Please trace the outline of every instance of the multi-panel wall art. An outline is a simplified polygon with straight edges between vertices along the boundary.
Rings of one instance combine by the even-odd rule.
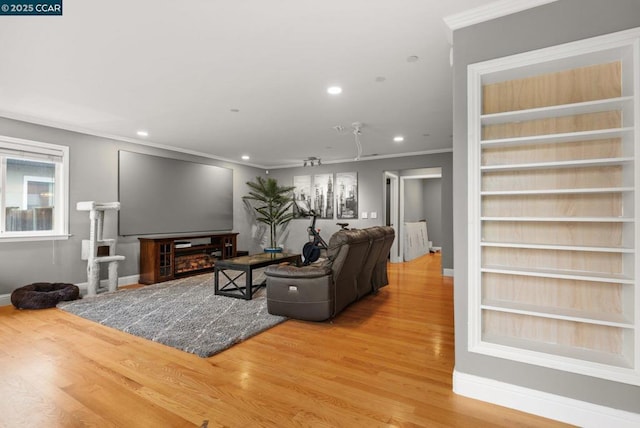
[[[356,172],[335,173],[335,180],[333,174],[322,174],[299,176],[293,176],[294,195],[296,202],[294,209],[296,218],[302,217],[306,208],[313,209],[320,219],[334,219],[334,212],[337,219],[358,219],[358,185]]]
[[[345,172],[343,173],[336,173],[335,188],[336,212],[337,219],[358,219],[358,195],[357,172]]]
[[[312,198],[313,208],[318,216],[318,218],[325,219],[330,219],[334,218],[334,192],[333,188],[334,184],[333,179],[333,174],[316,174],[314,177]]]
[[[294,217],[299,218],[304,217],[306,211],[312,208],[311,199],[311,175],[306,175],[304,176],[293,176],[294,195],[295,203],[293,207]]]

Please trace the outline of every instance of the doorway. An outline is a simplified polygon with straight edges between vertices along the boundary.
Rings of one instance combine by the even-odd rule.
[[[442,167],[435,167],[396,171],[384,171],[384,188],[386,207],[385,214],[385,224],[394,226],[397,238],[390,256],[391,262],[402,262],[405,258],[405,221],[415,222],[421,220],[425,220],[429,223],[428,216],[433,219],[432,233],[435,238],[442,230],[439,221],[442,211],[441,185],[436,192],[426,190],[423,184],[432,179],[442,179]],[[440,243],[436,241],[433,247],[437,247]],[[409,189],[413,194],[407,196]]]

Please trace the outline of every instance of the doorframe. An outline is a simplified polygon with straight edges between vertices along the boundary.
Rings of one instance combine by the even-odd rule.
[[[396,172],[384,171],[383,184],[383,199],[386,205],[387,196],[390,200],[389,220],[386,217],[386,208],[385,211],[385,226],[388,222],[395,231],[396,236],[399,236],[398,222],[399,212],[398,208],[399,204],[399,176]],[[399,254],[399,250],[398,239],[394,239],[390,252],[390,262],[394,263],[398,263],[402,261]],[[390,180],[389,195],[387,195],[387,187],[386,183],[388,178]]]
[[[398,261],[402,262],[404,258],[404,225],[405,203],[404,192],[405,180],[416,179],[442,178],[442,167],[431,167],[422,169],[429,171],[421,174],[400,176],[399,197],[399,218],[397,232],[398,239],[395,241],[399,241],[398,248]]]

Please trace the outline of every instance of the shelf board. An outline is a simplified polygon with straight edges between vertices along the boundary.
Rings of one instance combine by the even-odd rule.
[[[541,143],[559,143],[577,141],[584,141],[606,139],[619,138],[626,134],[633,135],[634,127],[625,127],[623,128],[618,128],[597,130],[576,132],[552,134],[530,136],[488,140],[481,140],[480,144],[484,147],[496,147],[514,145],[534,144]]]
[[[480,116],[482,125],[491,125],[508,123],[512,122],[527,121],[552,117],[570,116],[574,115],[601,112],[621,110],[631,108],[633,103],[633,96],[612,98],[593,101],[545,107],[482,115]]]
[[[526,217],[481,217],[480,221],[498,221],[521,222],[579,222],[596,223],[600,222],[613,223],[633,223],[635,219],[627,217]]]
[[[582,188],[560,189],[523,190],[484,191],[479,193],[483,196],[496,196],[519,195],[551,195],[574,194],[590,194],[613,193],[617,193],[634,192],[634,187],[615,187],[613,188]]]
[[[633,163],[634,159],[633,157],[619,157],[617,158],[608,158],[588,159],[574,160],[543,162],[539,162],[516,164],[487,165],[479,167],[482,172],[498,171],[520,170],[539,169],[573,168],[585,167],[604,166],[615,166]]]
[[[628,276],[617,274],[606,274],[585,271],[550,269],[525,268],[501,266],[485,266],[479,270],[484,273],[493,273],[515,275],[534,277],[563,279],[596,282],[606,282],[620,284],[635,284],[634,280]]]
[[[606,313],[589,311],[567,308],[563,308],[544,306],[497,300],[484,300],[481,305],[481,309],[495,311],[553,319],[614,327],[628,329],[634,329],[633,323],[620,314]]]
[[[558,344],[537,342],[529,340],[501,336],[485,333],[482,338],[482,342],[491,345],[500,345],[505,347],[514,348],[521,352],[529,351],[562,357],[599,364],[627,369],[633,368],[632,363],[624,355],[567,346]]]
[[[484,241],[480,243],[481,247],[519,248],[528,249],[554,250],[571,251],[594,252],[612,253],[633,254],[635,253],[635,249],[631,248],[611,247],[585,246],[560,245],[548,244],[534,244],[510,242],[492,242]]]

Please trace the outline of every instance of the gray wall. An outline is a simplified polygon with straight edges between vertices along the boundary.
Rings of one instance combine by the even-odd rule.
[[[434,247],[441,247],[444,239],[442,228],[442,211],[441,207],[442,191],[442,178],[430,178],[428,179],[422,179],[423,187],[423,197],[425,202],[423,218],[427,220],[427,229],[428,237]]]
[[[69,229],[71,236],[68,240],[23,242],[0,242],[0,294],[7,294],[17,287],[37,281],[80,283],[87,282],[86,263],[80,259],[82,239],[88,239],[89,231],[88,212],[75,211],[76,202],[92,200],[106,202],[118,201],[118,150],[123,149],[233,168],[234,215],[234,231],[239,232],[239,249],[255,251],[259,248],[251,238],[250,232],[252,228],[251,218],[245,210],[240,197],[247,193],[246,182],[258,175],[263,175],[264,170],[149,147],[6,119],[0,117],[0,135],[69,146],[70,150]],[[117,253],[126,256],[126,260],[119,265],[119,277],[137,275],[139,271],[139,247],[137,237],[118,237]],[[104,237],[117,237],[117,214],[106,212]]]
[[[261,231],[253,220],[254,213],[246,207],[241,198],[247,191],[246,182],[265,175],[265,170],[150,147],[7,119],[0,117],[0,135],[69,146],[70,150],[69,229],[71,236],[68,240],[19,242],[0,242],[0,295],[8,294],[17,287],[37,281],[81,283],[86,282],[86,262],[80,260],[81,241],[88,238],[89,230],[88,213],[75,211],[77,201],[92,200],[106,202],[118,200],[118,179],[117,175],[118,153],[121,149],[217,165],[233,169],[234,215],[233,231],[238,232],[238,249],[254,252],[261,251]],[[359,189],[359,211],[377,211],[378,219],[350,221],[351,225],[359,228],[382,224],[384,213],[383,189],[384,183],[383,170],[403,170],[427,167],[443,167],[443,218],[450,220],[443,225],[445,238],[442,262],[444,268],[453,269],[452,174],[452,153],[438,154],[329,165],[311,168],[291,168],[271,171],[271,176],[280,179],[282,183],[292,184],[292,176],[320,173],[358,171]],[[120,278],[139,274],[139,247],[137,237],[118,237],[117,253],[125,256],[126,260],[119,267]],[[306,239],[307,220],[294,220],[283,237],[286,248],[299,252]],[[104,237],[117,237],[117,214],[106,213]],[[328,238],[338,227],[335,220],[318,221],[324,236]]]
[[[473,63],[623,30],[640,26],[640,0],[560,0],[559,1],[516,14],[455,31],[454,36],[454,204],[455,317],[456,335],[456,371],[479,376],[598,404],[634,412],[640,412],[640,388],[638,387],[471,353],[467,352],[467,233],[467,79],[466,66]]]
[[[404,179],[404,222],[415,222],[423,220],[427,220],[427,231],[429,240],[433,242],[433,246],[442,246],[443,239],[442,228],[442,207],[441,203],[442,183],[442,178],[416,178],[416,179]]]
[[[441,200],[442,260],[442,269],[453,269],[453,253],[452,158],[452,152],[434,154],[335,164],[323,164],[323,166],[290,168],[271,170],[269,176],[277,179],[282,184],[293,185],[293,176],[356,171],[358,175],[358,188],[359,211],[377,212],[378,219],[362,219],[349,221],[350,227],[364,228],[375,225],[382,225],[384,220],[385,202],[383,198],[383,190],[385,186],[384,171],[405,171],[410,174],[423,168],[442,167],[441,190],[442,196]],[[281,241],[286,249],[299,252],[307,239],[306,229],[309,224],[309,219],[299,219],[291,222]],[[318,220],[317,224],[321,231],[321,235],[327,239],[340,228],[334,224],[339,220]]]
[[[422,179],[409,179],[404,181],[404,222],[416,222],[425,219],[425,213],[424,184]]]

